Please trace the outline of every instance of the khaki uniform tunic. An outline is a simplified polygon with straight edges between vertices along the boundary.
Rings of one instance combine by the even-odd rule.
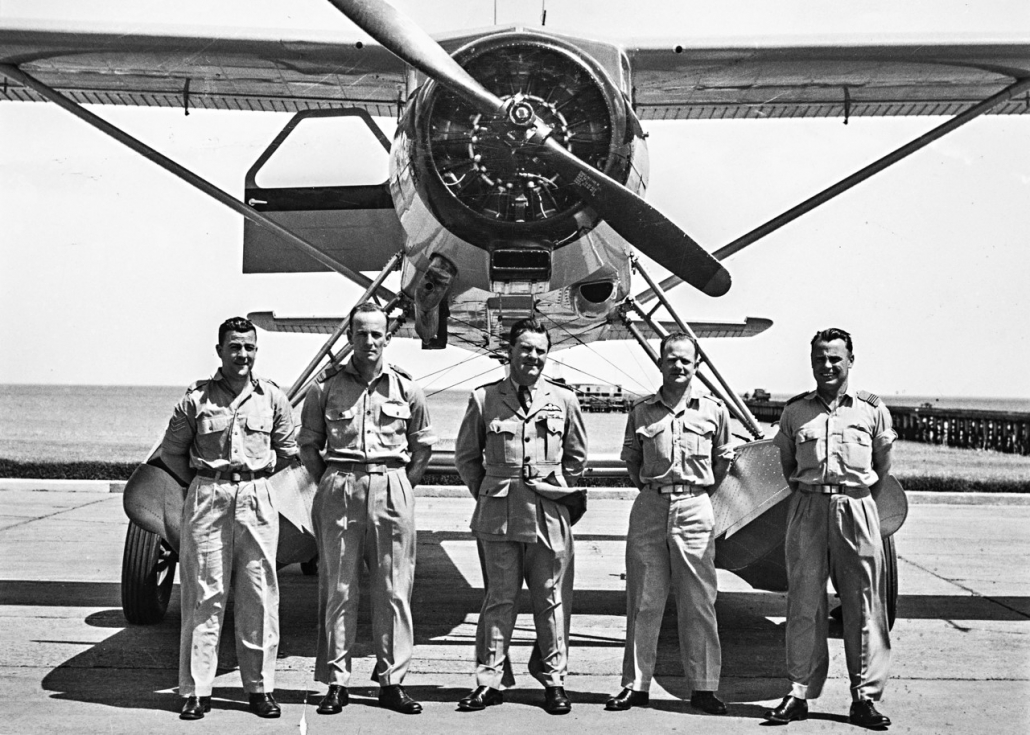
[[[179,685],[181,696],[210,696],[218,664],[218,645],[231,579],[233,587],[237,657],[244,689],[249,693],[273,692],[275,665],[279,639],[276,558],[280,522],[267,478],[249,476],[239,483],[226,476],[203,477],[198,473],[189,486],[183,508],[180,583],[182,606]],[[228,388],[219,370],[211,379],[193,384],[174,410],[162,443],[162,455],[189,455],[191,466],[201,471],[232,472],[270,472],[278,463],[288,461],[297,454],[291,405],[281,390],[269,381],[254,378],[237,397]]]
[[[888,409],[877,396],[849,388],[831,412],[815,391],[793,397],[784,408],[775,442],[786,464],[797,463],[788,480],[798,486],[790,501],[786,542],[786,560],[789,585],[786,630],[787,667],[794,697],[813,699],[820,696],[829,669],[826,581],[832,576],[842,604],[845,655],[853,699],[880,700],[887,679],[890,660],[890,644],[885,602],[884,556],[877,509],[868,488],[877,481],[872,459],[881,453],[888,453],[895,438]],[[823,494],[826,486],[842,485],[844,493]]]
[[[373,676],[382,686],[401,684],[407,671],[413,646],[413,629],[410,603],[416,557],[415,500],[405,469],[414,448],[430,446],[436,441],[422,389],[402,370],[389,365],[366,385],[350,360],[342,366],[326,370],[309,390],[303,405],[299,443],[323,451],[328,468],[321,479],[311,508],[319,555],[319,626],[314,678],[322,683],[348,686],[351,673],[351,659],[358,623],[359,581],[362,562],[369,568],[373,641],[378,663]]]
[[[622,459],[640,467],[640,479],[644,485],[631,510],[626,546],[627,630],[623,664],[622,687],[646,693],[653,678],[660,627],[671,586],[676,598],[681,659],[690,690],[717,691],[721,672],[721,650],[714,607],[717,594],[714,537],[714,516],[710,496],[714,481],[713,456],[729,461],[735,456],[730,444],[729,415],[723,403],[691,383],[684,407],[678,409],[665,403],[660,392],[635,404],[628,417]]]
[[[587,453],[585,429],[578,400],[572,390],[543,379],[536,384],[529,410],[522,409],[516,387],[509,378],[474,390],[456,440],[455,461],[458,473],[477,501],[470,527],[482,546],[487,589],[477,630],[477,684],[499,689],[518,610],[517,600],[524,578],[529,588],[540,658],[532,672],[545,686],[562,686],[567,671],[569,618],[571,614],[574,544],[568,507],[557,500],[570,495],[565,478],[579,476],[585,468]]]

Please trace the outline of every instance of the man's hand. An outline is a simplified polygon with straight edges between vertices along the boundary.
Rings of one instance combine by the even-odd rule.
[[[420,481],[428,465],[432,455],[432,446],[420,447],[411,450],[411,460],[408,464],[405,469],[410,485],[414,488]]]
[[[307,444],[300,446],[299,451],[300,460],[307,470],[316,485],[320,483],[321,479],[325,472],[327,467],[318,449],[316,449],[314,445]]]

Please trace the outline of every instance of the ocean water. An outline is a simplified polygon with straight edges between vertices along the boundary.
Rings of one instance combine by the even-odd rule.
[[[183,394],[184,387],[156,386],[90,386],[0,385],[0,458],[26,462],[135,462],[144,460],[152,447],[162,436],[173,407]],[[439,448],[451,449],[467,405],[469,390],[442,391],[428,398],[432,421],[441,440]],[[592,452],[603,454],[619,453],[625,422],[624,414],[585,414]]]
[[[151,448],[162,436],[173,406],[183,393],[184,387],[156,386],[106,386],[0,385],[0,458],[26,462],[134,462],[144,460]],[[428,399],[432,420],[441,439],[440,448],[451,449],[467,404],[469,391],[463,389],[439,392]],[[918,406],[926,402],[942,408],[969,408],[1030,412],[1030,399],[939,398],[918,396],[884,396],[888,405]],[[616,454],[620,451],[625,421],[625,414],[587,413],[585,417],[591,453]]]

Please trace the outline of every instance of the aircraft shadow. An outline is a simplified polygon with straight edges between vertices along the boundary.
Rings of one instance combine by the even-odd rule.
[[[109,607],[87,616],[83,622],[92,627],[118,629],[113,635],[57,666],[43,678],[42,687],[54,697],[124,708],[177,710],[179,703],[177,681],[180,617],[178,588],[163,622],[150,626],[127,626],[121,613],[119,584],[109,583],[0,580],[0,606]],[[747,703],[779,697],[785,677],[783,655],[783,626],[773,622],[785,616],[785,594],[760,592],[722,592],[717,604],[723,650],[723,698],[730,701],[730,715],[760,718],[763,707]],[[483,589],[472,586],[444,548],[443,541],[473,539],[467,534],[420,532],[413,606],[416,646],[465,649],[470,681],[473,668],[472,635],[453,634],[481,605]],[[303,576],[295,566],[280,571],[280,657],[315,657],[318,578]],[[901,596],[898,618],[1025,621],[1030,604],[1028,597]],[[606,692],[570,690],[572,702],[601,705],[619,686],[624,628],[617,624],[599,636],[586,624],[572,629],[571,671],[598,674],[594,649],[611,649],[601,657],[612,676]],[[674,605],[670,599],[659,640],[655,681],[681,701],[656,701],[653,707],[691,713],[680,660]],[[625,596],[623,589],[577,589],[574,610],[584,620],[624,616]],[[372,656],[368,585],[363,583],[355,659]],[[233,637],[232,606],[230,602],[221,644],[219,674],[237,668]],[[508,701],[539,705],[539,687],[515,664],[520,687],[505,694]],[[467,688],[410,686],[413,695],[425,701],[457,701]],[[245,696],[237,680],[230,686],[216,688],[214,696],[245,709]],[[526,661],[533,632],[519,626],[513,660]],[[285,703],[300,703],[309,695],[307,690],[278,690],[277,697]],[[375,688],[371,682],[354,681],[354,703],[360,705]],[[527,593],[520,598],[521,613],[530,613]]]

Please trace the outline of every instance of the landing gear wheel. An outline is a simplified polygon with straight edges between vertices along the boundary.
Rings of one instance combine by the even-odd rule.
[[[893,535],[882,538],[885,558],[884,563],[884,572],[886,579],[886,598],[885,602],[889,629],[893,628],[896,618],[898,598],[899,594],[897,557],[895,544]]]
[[[159,536],[143,529],[130,521],[127,531],[122,564],[121,595],[124,616],[129,623],[143,625],[156,624],[162,620],[168,607],[175,574],[177,555]]]

